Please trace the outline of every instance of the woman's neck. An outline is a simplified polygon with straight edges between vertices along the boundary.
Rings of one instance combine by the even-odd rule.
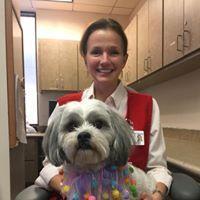
[[[114,92],[117,87],[119,83],[119,80],[117,83],[109,84],[103,84],[99,85],[94,83],[94,90],[95,98],[104,102],[105,102],[108,97]]]

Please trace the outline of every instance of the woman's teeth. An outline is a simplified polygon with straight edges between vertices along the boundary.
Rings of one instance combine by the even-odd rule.
[[[102,73],[111,73],[113,70],[114,69],[108,68],[97,68],[96,71]]]

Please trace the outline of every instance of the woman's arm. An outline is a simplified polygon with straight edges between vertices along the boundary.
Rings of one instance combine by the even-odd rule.
[[[154,196],[161,196],[160,192],[164,195],[166,194],[170,187],[172,180],[171,172],[167,169],[166,155],[165,154],[166,149],[165,144],[163,133],[160,123],[160,113],[158,105],[155,99],[153,99],[152,121],[150,135],[151,133],[150,137],[149,156],[147,165],[148,173],[149,174],[150,174],[154,177],[157,182],[156,186],[156,190],[153,195]]]

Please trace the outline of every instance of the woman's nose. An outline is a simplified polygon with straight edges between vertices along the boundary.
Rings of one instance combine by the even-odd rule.
[[[109,53],[104,52],[102,55],[101,59],[101,63],[105,63],[110,62],[110,58],[108,54]]]

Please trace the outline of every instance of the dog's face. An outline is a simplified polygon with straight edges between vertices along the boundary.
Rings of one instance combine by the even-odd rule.
[[[57,116],[48,127],[43,142],[44,151],[49,159],[54,165],[58,166],[66,162],[76,167],[83,168],[96,167],[103,163],[117,165],[117,166],[124,165],[127,161],[132,140],[131,139],[132,130],[126,121],[108,106],[102,102],[97,100],[85,100],[81,102],[71,102],[63,106],[59,107],[59,111]]]

